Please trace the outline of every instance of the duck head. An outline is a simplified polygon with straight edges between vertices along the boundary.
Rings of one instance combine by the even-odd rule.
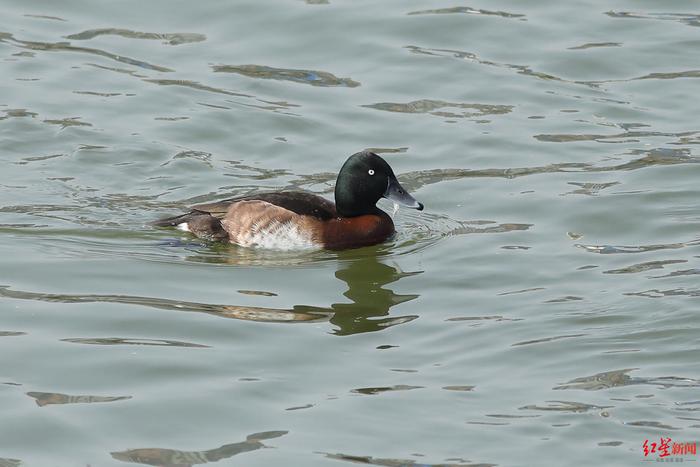
[[[410,195],[401,185],[387,162],[376,154],[368,151],[362,151],[350,156],[340,170],[335,187],[336,212],[342,217],[353,217],[377,212],[376,204],[379,199],[383,197],[411,208],[422,210],[424,206]]]

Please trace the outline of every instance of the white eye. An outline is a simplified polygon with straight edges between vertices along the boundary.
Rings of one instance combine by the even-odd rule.
[[[374,175],[375,171],[373,169],[369,169],[368,172],[368,174],[371,175],[369,176]]]

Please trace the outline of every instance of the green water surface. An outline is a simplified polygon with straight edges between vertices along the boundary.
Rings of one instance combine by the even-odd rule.
[[[547,2],[305,1],[1,1],[0,8],[0,466],[240,465],[245,466],[482,466],[638,465],[659,459],[659,452],[644,456],[643,441],[697,442],[700,437],[700,285],[700,124],[698,120],[700,19],[698,2],[613,1]],[[183,232],[153,229],[148,222],[195,204],[268,189],[302,188],[331,198],[336,174],[347,156],[365,148],[380,153],[426,210],[398,210],[396,237],[382,245],[343,252],[268,252],[202,242]]]

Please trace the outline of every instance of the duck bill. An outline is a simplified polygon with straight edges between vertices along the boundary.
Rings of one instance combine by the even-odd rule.
[[[411,196],[400,184],[396,178],[392,174],[389,178],[388,186],[383,196],[384,197],[395,202],[414,209],[423,210],[424,205]]]

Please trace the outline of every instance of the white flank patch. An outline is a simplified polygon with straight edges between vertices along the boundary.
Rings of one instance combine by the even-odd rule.
[[[181,223],[176,226],[177,229],[182,231],[189,232],[190,230],[187,222],[183,222],[185,223]]]
[[[251,232],[239,239],[239,245],[284,250],[319,248],[320,246],[311,240],[309,236],[300,231],[298,225],[292,222],[286,223],[272,222],[263,229],[259,230],[256,228]]]

